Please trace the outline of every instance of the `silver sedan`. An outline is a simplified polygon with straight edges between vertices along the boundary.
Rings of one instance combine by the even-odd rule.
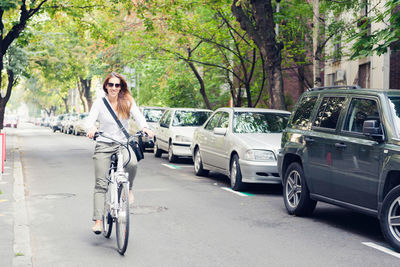
[[[191,146],[191,150],[194,162],[194,170],[197,176],[207,175],[209,171],[214,171],[229,175],[232,189],[239,191],[244,189],[246,183],[275,183],[277,184],[281,182],[277,168],[277,160],[276,156],[280,147],[281,139],[281,134],[287,123],[290,112],[279,110],[248,108],[221,108],[216,110],[203,126],[195,130]]]

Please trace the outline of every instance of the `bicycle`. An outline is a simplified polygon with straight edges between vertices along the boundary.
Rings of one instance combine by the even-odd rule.
[[[111,162],[107,178],[108,182],[107,190],[105,194],[105,199],[103,219],[103,234],[106,238],[110,238],[112,232],[113,224],[116,223],[116,236],[118,248],[118,252],[122,255],[125,253],[128,245],[130,220],[129,201],[129,185],[128,174],[124,169],[131,159],[131,153],[129,149],[129,139],[126,144],[120,142],[110,137],[106,136],[103,133],[99,132],[95,134],[94,141],[99,136],[107,138],[120,145],[117,152],[111,155]],[[125,162],[123,162],[123,148],[128,150],[129,159]],[[140,137],[144,136],[142,132],[138,132],[135,136]]]

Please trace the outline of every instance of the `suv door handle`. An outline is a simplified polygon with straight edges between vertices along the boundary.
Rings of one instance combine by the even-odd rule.
[[[315,140],[313,138],[309,137],[305,137],[304,140],[307,142],[314,142]]]
[[[345,148],[348,146],[343,143],[335,143],[335,147],[338,148]]]

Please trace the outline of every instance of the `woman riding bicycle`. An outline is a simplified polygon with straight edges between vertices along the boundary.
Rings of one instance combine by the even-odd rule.
[[[129,91],[126,82],[123,77],[119,74],[112,72],[105,79],[103,85],[103,89],[106,95],[105,99],[107,100],[124,127],[128,129],[128,119],[133,116],[142,131],[150,137],[154,134],[148,127],[145,118],[141,113]],[[108,183],[106,178],[111,161],[111,155],[117,152],[119,144],[112,141],[104,137],[98,136],[93,157],[95,170],[94,204],[93,219],[96,222],[92,229],[95,234],[100,234],[102,231],[102,219],[104,207],[104,198]],[[87,121],[87,136],[92,139],[97,131],[101,131],[106,136],[108,136],[120,142],[126,142],[126,138],[104,103],[102,98],[98,98],[94,103],[90,111]],[[126,170],[129,174],[130,189],[129,193],[130,203],[133,203],[132,185],[137,171],[137,161],[134,153],[131,151],[132,157],[130,163],[126,166]],[[124,158],[128,158],[128,151],[124,149]],[[95,125],[99,120],[99,130]]]

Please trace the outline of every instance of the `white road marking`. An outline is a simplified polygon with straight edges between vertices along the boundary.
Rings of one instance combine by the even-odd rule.
[[[193,168],[193,166],[181,165],[177,165],[178,167],[183,168]]]
[[[400,259],[400,253],[398,253],[392,250],[382,246],[375,244],[371,242],[363,242],[361,243],[367,246],[371,247],[380,251],[391,255]]]
[[[168,164],[162,164],[162,165],[167,167],[171,169],[175,169],[177,168]]]
[[[149,189],[134,189],[133,193],[134,192],[161,192],[168,191],[168,189],[164,188],[153,188]]]
[[[247,195],[233,190],[229,188],[225,187],[222,187],[220,188],[224,190],[238,195],[241,196],[247,197]]]

